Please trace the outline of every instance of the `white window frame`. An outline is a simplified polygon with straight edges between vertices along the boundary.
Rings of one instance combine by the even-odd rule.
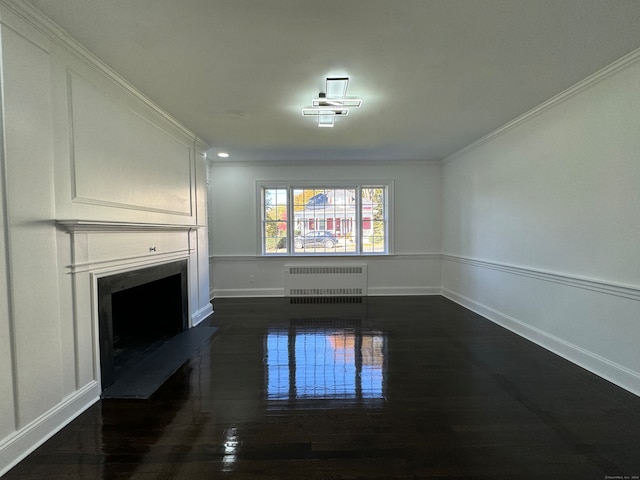
[[[393,205],[393,181],[385,180],[373,180],[369,181],[356,181],[352,182],[336,181],[303,182],[299,181],[256,181],[257,229],[257,235],[258,255],[265,257],[339,257],[386,256],[393,255],[394,240],[393,235],[394,210]],[[294,189],[346,189],[352,188],[356,190],[356,215],[354,220],[356,232],[356,251],[344,252],[332,252],[328,253],[320,252],[296,252],[293,243],[295,226],[293,208]],[[381,252],[363,251],[362,218],[362,188],[385,188],[384,210],[386,249]],[[271,253],[266,251],[266,239],[264,235],[264,193],[265,189],[287,189],[287,252],[280,252]]]

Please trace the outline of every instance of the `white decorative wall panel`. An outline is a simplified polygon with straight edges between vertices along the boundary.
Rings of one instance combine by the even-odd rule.
[[[48,409],[52,401],[62,399],[60,356],[61,325],[58,312],[57,275],[55,231],[47,221],[55,217],[54,205],[53,172],[51,161],[52,124],[49,55],[22,36],[5,27],[2,32],[3,62],[4,123],[7,193],[7,234],[9,253],[9,278],[11,285],[10,319],[14,342],[14,367],[17,372],[29,372],[28,375],[16,373],[15,394],[20,404],[17,417],[19,427],[23,427]],[[29,133],[34,129],[39,133],[37,138]]]
[[[131,109],[122,101],[113,99],[76,74],[68,73],[72,158],[73,194],[75,202],[94,204],[186,216],[192,215],[191,148]]]
[[[13,346],[12,331],[10,319],[10,291],[7,282],[0,281],[0,413],[0,440],[15,430],[14,385],[13,386],[15,372],[13,366],[13,357],[12,352]],[[8,246],[5,239],[5,235],[0,235],[0,272],[7,272]],[[7,232],[7,227],[4,208],[0,208],[0,232]],[[5,197],[4,183],[0,181],[0,201],[4,201]],[[0,170],[4,172],[4,158],[0,155]]]
[[[196,232],[206,221],[203,151],[208,147],[85,50],[60,32],[24,1],[0,1],[1,122],[3,131],[0,140],[0,269],[3,278],[0,282],[0,475],[100,398],[94,304],[95,279],[112,271],[179,259],[189,259],[189,306],[194,324],[212,312],[208,297],[208,256],[206,244],[196,240],[206,237],[206,230]],[[68,227],[81,225],[80,230],[90,224],[93,234]],[[73,233],[56,226],[65,224]]]

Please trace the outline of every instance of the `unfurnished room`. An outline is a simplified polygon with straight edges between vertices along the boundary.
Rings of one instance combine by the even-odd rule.
[[[0,477],[9,480],[131,479],[354,480],[429,479],[640,479],[640,3],[636,0],[107,0],[0,0]]]

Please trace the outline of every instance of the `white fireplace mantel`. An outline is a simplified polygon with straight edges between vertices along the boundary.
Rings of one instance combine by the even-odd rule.
[[[71,276],[74,319],[74,339],[79,358],[92,359],[92,362],[80,362],[77,366],[76,378],[79,385],[91,384],[99,396],[100,376],[98,290],[98,279],[112,275],[183,260],[187,260],[187,290],[189,310],[189,328],[195,325],[212,312],[211,303],[200,307],[198,286],[199,274],[197,254],[198,250],[198,232],[202,225],[119,222],[73,219],[55,221],[60,236],[68,236],[67,271]]]
[[[72,252],[69,267],[73,274],[85,271],[95,273],[101,271],[134,267],[166,262],[181,258],[188,258],[195,252],[196,234],[201,225],[143,223],[99,221],[74,219],[70,220],[57,220],[56,224],[64,231],[71,235]]]
[[[115,232],[119,231],[124,232],[157,231],[189,231],[205,227],[201,225],[166,224],[148,223],[124,222],[116,222],[73,219],[71,220],[56,220],[56,224],[60,226],[65,230],[71,233],[82,232]]]

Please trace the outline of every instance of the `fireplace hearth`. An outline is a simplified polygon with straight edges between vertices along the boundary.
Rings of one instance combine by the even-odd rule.
[[[157,265],[98,278],[98,301],[101,384],[102,390],[110,386],[117,378],[163,345],[170,339],[187,328],[188,319],[187,261],[182,261]]]

